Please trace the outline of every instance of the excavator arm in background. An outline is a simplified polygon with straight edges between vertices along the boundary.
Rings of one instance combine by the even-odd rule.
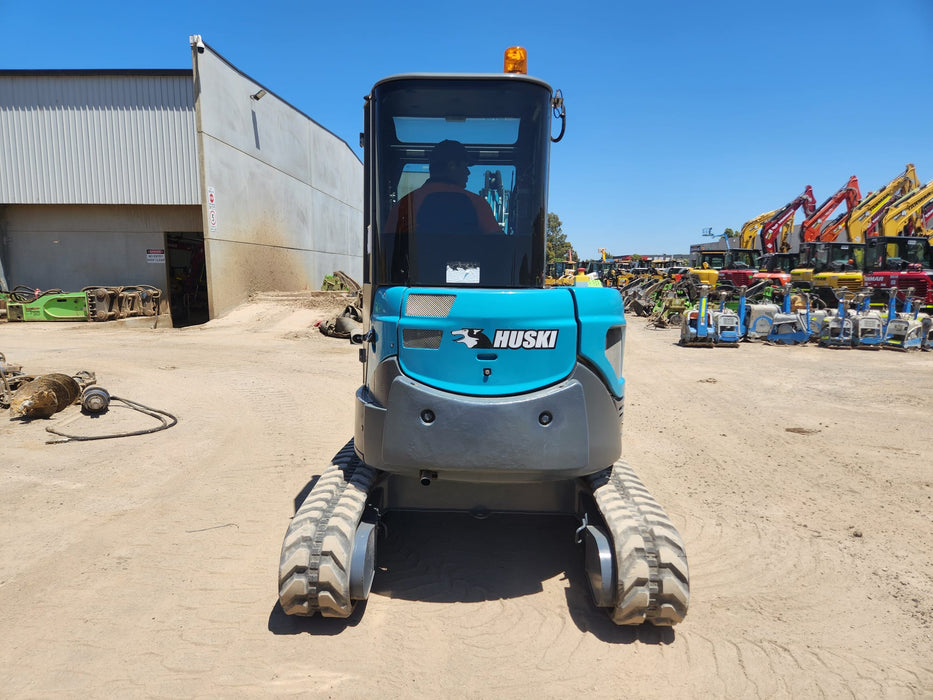
[[[925,185],[914,189],[899,199],[887,206],[877,224],[878,235],[886,237],[903,236],[933,236],[933,179]]]
[[[777,211],[775,215],[763,224],[761,235],[761,247],[763,253],[786,252],[790,249],[787,243],[787,235],[792,227],[795,212],[802,207],[805,215],[809,217],[813,215],[816,208],[816,201],[811,186],[807,185],[803,193]],[[779,232],[781,236],[781,249],[777,251],[776,240]]]
[[[920,186],[913,163],[908,163],[904,171],[877,192],[870,193],[849,213],[847,227],[848,241],[855,243],[864,243],[866,236],[878,235],[877,226],[887,207],[895,201]]]
[[[740,232],[740,242],[739,247],[749,249],[755,248],[756,239],[762,228],[765,222],[771,219],[776,214],[778,210],[772,210],[772,211],[764,213],[746,222],[743,226]]]
[[[836,239],[847,214],[853,210],[861,199],[861,195],[857,178],[854,174],[843,187],[826,200],[809,216],[801,223],[800,236],[801,241],[807,242],[821,240],[831,241]],[[827,224],[829,218],[844,201],[847,211]]]

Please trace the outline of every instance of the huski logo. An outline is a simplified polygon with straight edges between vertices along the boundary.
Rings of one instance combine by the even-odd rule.
[[[456,342],[462,343],[470,348],[483,349],[488,349],[493,347],[489,338],[483,333],[483,329],[466,328],[450,332],[452,335],[457,336]]]
[[[527,349],[555,349],[558,336],[558,329],[537,329],[515,330],[504,329],[506,330],[496,330],[492,344],[492,348]]]

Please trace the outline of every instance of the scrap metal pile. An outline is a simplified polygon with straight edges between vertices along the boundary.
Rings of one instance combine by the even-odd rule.
[[[348,292],[357,296],[352,302],[347,304],[341,312],[330,318],[315,324],[324,335],[342,339],[350,339],[356,336],[362,336],[363,332],[362,287],[351,277],[342,271],[336,271],[331,275],[325,276],[322,286],[322,291]]]

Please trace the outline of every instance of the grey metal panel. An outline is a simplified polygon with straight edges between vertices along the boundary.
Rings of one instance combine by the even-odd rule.
[[[54,72],[0,73],[0,202],[31,204],[150,204],[181,205],[201,203],[194,112],[193,80],[190,73],[142,74],[121,73],[73,74]]]

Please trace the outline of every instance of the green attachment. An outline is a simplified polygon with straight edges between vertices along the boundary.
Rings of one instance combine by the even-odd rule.
[[[88,321],[88,310],[86,294],[82,291],[74,293],[59,293],[47,294],[32,301],[20,303],[12,302],[7,302],[7,317],[9,322],[24,321]]]

